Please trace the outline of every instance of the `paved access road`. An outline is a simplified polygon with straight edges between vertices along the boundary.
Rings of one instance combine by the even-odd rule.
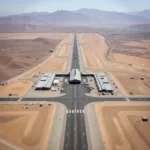
[[[84,113],[84,109],[85,105],[86,105],[93,102],[115,101],[150,101],[150,98],[143,97],[139,98],[140,97],[134,98],[127,98],[123,97],[117,98],[118,97],[108,98],[109,97],[98,98],[90,97],[85,95],[86,91],[86,90],[82,84],[74,84],[70,85],[64,83],[64,90],[66,94],[65,96],[53,98],[22,98],[22,96],[20,100],[20,98],[0,98],[0,101],[26,101],[47,101],[58,102],[63,104],[66,105],[67,109],[67,120],[65,134],[64,150],[88,150],[88,147],[86,133],[85,124]],[[75,68],[80,69],[78,53],[76,36],[75,35],[74,42],[71,68],[73,69]],[[68,80],[68,77],[64,77],[67,78]]]

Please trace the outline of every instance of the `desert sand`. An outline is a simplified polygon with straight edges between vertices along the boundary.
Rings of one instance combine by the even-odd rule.
[[[96,112],[100,130],[105,149],[108,150],[149,150],[150,148],[150,137],[149,139],[150,131],[150,121],[146,122],[144,122],[141,120],[143,116],[148,116],[146,117],[150,118],[150,103],[148,102],[127,102],[113,103],[109,103],[105,102],[107,103],[99,103],[95,104],[95,112]]]
[[[115,53],[114,52],[113,57],[117,63],[118,62],[128,64],[130,64],[143,67],[146,68],[148,68],[149,70],[150,66],[150,59],[143,58],[139,57],[126,55],[122,54]]]
[[[69,34],[65,33],[0,33],[0,40],[16,39],[21,39],[19,40],[24,39],[34,39],[39,38],[54,39],[63,39]]]
[[[150,95],[150,77],[148,77],[143,80],[141,80],[141,76],[136,74],[124,71],[120,72],[118,71],[116,72],[110,73],[111,76],[115,82],[120,88],[121,86],[122,91],[126,90],[125,91],[124,94],[126,95],[135,96],[135,95],[139,96]]]
[[[31,51],[26,51],[25,49],[18,55],[23,55],[23,51],[24,52],[30,57],[25,57],[23,56],[21,57],[16,54],[13,57],[6,54],[4,55],[0,55],[0,70],[1,80],[4,79],[8,79],[14,76],[14,75],[18,77],[15,77],[8,81],[8,84],[4,86],[0,86],[0,96],[7,96],[10,94],[13,96],[23,96],[28,90],[32,85],[32,83],[28,81],[24,81],[19,79],[22,78],[30,78],[35,74],[41,72],[39,73],[48,72],[65,72],[67,68],[69,57],[70,51],[72,44],[73,35],[71,34],[55,34],[45,34],[40,34],[38,35],[42,37],[48,37],[52,38],[61,37],[62,39],[63,35],[65,39],[60,42],[59,44],[56,48],[52,55],[48,52],[50,49],[46,52],[48,53],[46,57],[44,57],[46,53],[42,52],[39,51],[41,58],[38,59],[40,63],[38,66],[37,64],[33,58],[38,54],[35,54]],[[20,34],[21,38],[28,38],[31,36],[30,38],[36,38],[34,34]],[[33,67],[33,68],[26,70],[22,72],[22,66],[26,66]],[[44,39],[40,38],[36,39],[35,39],[38,44],[41,40],[45,42],[48,41]],[[19,35],[17,34],[12,34],[12,38],[19,37]],[[20,74],[19,70],[21,70],[22,75],[17,76],[18,74]],[[38,49],[45,48],[41,45],[42,46],[37,48]],[[11,35],[9,35],[10,37],[11,39]],[[36,48],[34,44],[34,48]],[[35,67],[32,66],[34,65]]]
[[[110,74],[111,74],[115,81],[115,82],[121,90],[124,95],[139,95],[137,96],[144,95],[150,95],[150,73],[149,75],[150,69],[150,59],[148,59],[150,55],[148,40],[131,41],[131,42],[127,41],[127,37],[125,40],[124,38],[120,40],[120,38],[117,39],[110,37],[110,40],[108,37],[106,38],[98,34],[93,33],[89,33],[87,34],[78,34],[78,38],[80,42],[80,49],[82,57],[84,69],[87,72],[106,72]],[[146,79],[143,81],[141,81],[140,77],[144,77]],[[131,77],[135,77],[135,79],[131,81]],[[131,49],[130,51],[128,50]]]
[[[68,34],[67,38],[62,41],[57,47],[55,52],[46,60],[42,63],[36,67],[34,68],[30,71],[26,73],[25,73],[24,77],[31,77],[35,74],[41,72],[64,72],[66,71],[69,58],[70,50],[72,45],[72,41],[73,37],[72,34]]]
[[[63,41],[60,45],[59,47],[58,45],[56,52],[54,54],[55,57],[68,57],[69,56],[72,44],[73,36],[72,34],[68,34],[66,37],[66,39],[65,37]]]
[[[15,103],[4,103],[0,104],[0,148],[4,150],[16,149],[17,150],[23,149],[30,150],[46,150],[48,146],[48,142],[51,132],[52,125],[55,112],[56,106],[57,105],[53,104],[44,103],[44,106],[42,107],[37,103],[31,103],[30,101],[30,104],[26,103],[19,104]]]
[[[52,52],[49,52],[50,49],[55,49],[57,45],[61,43],[62,40],[67,39],[71,36],[71,34],[67,34],[63,33],[64,34],[52,33],[5,33],[1,33],[0,36],[0,81],[4,81],[23,73],[27,71],[41,63],[49,57],[51,56]],[[65,44],[64,46],[64,52],[61,52],[60,56],[67,55],[63,53],[70,53],[68,52],[70,51],[65,49],[69,49]]]
[[[0,96],[9,96],[9,94],[11,94],[10,96],[23,96],[28,90],[32,85],[32,82],[28,81],[18,80],[17,81],[13,81],[8,83],[8,84],[4,86],[0,86]]]
[[[41,65],[40,65],[37,67],[33,69],[24,75],[24,77],[29,78],[33,76],[35,74],[41,72],[39,73],[46,72],[65,72],[67,65],[67,61],[66,59],[58,58],[50,58],[46,61]]]
[[[80,43],[80,48],[84,63],[85,67],[89,69],[91,68],[94,69],[98,69],[102,68],[113,67],[113,64],[110,62],[106,60],[105,56],[109,48],[105,41],[104,37],[98,34],[92,33],[88,33],[90,34],[78,34],[78,38],[81,44]]]

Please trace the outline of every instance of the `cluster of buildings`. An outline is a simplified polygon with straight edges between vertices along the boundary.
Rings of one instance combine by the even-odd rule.
[[[40,80],[35,87],[35,90],[49,90],[50,89],[53,82],[55,78],[55,74],[51,73],[45,73],[41,78]]]
[[[92,77],[93,75],[96,83],[97,89],[98,87],[98,92],[103,92],[112,93],[113,91],[112,85],[110,83],[105,73],[95,73],[97,74],[92,74]],[[45,73],[41,78],[40,80],[35,87],[35,90],[50,90],[53,83],[53,85],[58,85],[59,80],[55,79],[55,76],[57,76],[53,73]],[[72,84],[80,84],[81,82],[81,73],[79,69],[72,69],[70,73],[68,74],[70,78],[69,79],[69,83]],[[91,74],[84,74],[84,76],[88,76]]]
[[[94,74],[94,77],[96,81],[97,87],[99,92],[113,92],[113,88],[112,88],[111,84],[110,84],[108,79],[104,73],[97,73],[99,74]]]

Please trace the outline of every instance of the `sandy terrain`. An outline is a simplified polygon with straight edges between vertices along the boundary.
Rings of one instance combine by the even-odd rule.
[[[0,96],[9,96],[9,94],[12,94],[12,96],[23,96],[28,90],[32,85],[32,82],[20,80],[16,80],[18,81],[13,81],[4,86],[0,86]]]
[[[24,75],[24,77],[29,78],[33,76],[35,74],[39,72],[41,73],[44,72],[65,72],[66,70],[67,65],[67,61],[66,59],[58,58],[51,58],[49,59],[44,63],[38,67],[34,69],[33,69]]]
[[[134,39],[136,40],[131,39],[130,41],[130,39],[126,39],[128,42],[123,43],[124,46],[127,46],[126,50],[127,48],[131,50],[131,51],[135,51],[136,52],[135,55],[138,56],[146,58],[150,58],[150,40],[144,40],[140,39],[142,40],[138,40]]]
[[[18,54],[17,52],[14,57],[10,56],[6,54],[0,56],[0,70],[1,80],[5,80],[10,78],[14,76],[14,75],[18,77],[16,77],[10,80],[9,81],[8,85],[2,86],[0,88],[0,96],[9,96],[7,95],[11,94],[14,96],[23,96],[31,86],[32,84],[31,82],[25,81],[21,81],[18,79],[23,78],[29,78],[33,76],[34,74],[44,72],[65,72],[67,68],[70,51],[70,49],[72,45],[72,38],[73,38],[72,34],[63,34],[65,35],[65,39],[60,42],[55,51],[51,56],[48,51],[43,54],[44,53],[43,48],[45,48],[41,45],[40,47],[36,48],[35,44],[34,47],[35,49],[39,49],[39,52],[33,53],[33,51],[30,51],[25,49],[19,53],[19,55],[23,55],[23,51],[24,52],[31,57],[27,57],[21,56],[23,57],[17,56]],[[41,63],[39,65],[35,66],[37,64],[33,58],[36,56],[36,58],[38,54],[42,57],[37,60]],[[22,71],[22,67],[25,66],[29,66],[30,67],[34,65],[35,67],[33,68],[28,70],[24,70],[27,72]],[[39,38],[34,40],[38,43],[40,43],[44,39]],[[29,36],[28,34],[24,37],[26,38]],[[16,75],[21,74],[19,73],[24,73],[19,76]],[[47,54],[46,58],[43,56]],[[44,36],[46,34],[42,34],[41,37],[42,35]],[[54,38],[56,38],[54,33]],[[44,41],[45,42],[48,40],[44,40]],[[60,34],[56,34],[57,36]],[[41,48],[42,46],[42,50],[41,52]],[[21,70],[21,72],[18,71]]]
[[[46,150],[48,146],[48,142],[51,132],[52,125],[56,107],[56,105],[54,104],[47,105],[49,104],[45,102],[43,107],[40,107],[39,104],[29,105],[27,110],[25,106],[25,108],[23,108],[24,104],[9,104],[11,103],[6,104],[2,103],[1,105],[0,103],[0,148],[4,150],[16,149],[17,150],[23,149],[30,150]]]
[[[137,35],[132,35],[132,33],[129,34],[131,35],[119,34],[121,35],[117,34],[109,36],[107,36],[107,40],[109,43],[111,47],[111,52],[114,53],[125,54],[127,55],[140,57],[145,58],[150,58],[150,39],[147,37],[145,37],[145,38],[141,36],[140,38],[138,34],[140,34],[138,31]]]
[[[54,54],[55,57],[68,57],[69,56],[72,44],[73,35],[72,34],[68,34],[68,37],[67,35],[65,39],[64,39],[62,44],[58,47],[57,48],[56,52]]]
[[[118,86],[124,94],[125,95],[150,95],[150,85],[149,81],[150,77],[150,59],[148,59],[150,55],[150,44],[147,42],[150,40],[134,40],[132,39],[130,43],[130,38],[112,37],[107,36],[107,40],[104,37],[94,33],[92,34],[78,34],[78,38],[80,42],[80,49],[82,57],[84,69],[87,72],[106,72],[111,73],[115,76],[115,81]],[[143,81],[139,80],[142,76],[146,79]],[[130,80],[131,76],[137,78],[134,80]]]
[[[150,121],[146,122],[141,121],[142,117],[142,116],[146,116],[150,119],[150,103],[146,102],[122,102],[118,103],[99,103],[95,104],[95,111],[97,115],[99,126],[100,131],[102,136],[103,143],[106,150],[149,150],[150,148],[150,137],[149,139],[150,131]]]
[[[143,67],[146,68],[150,68],[150,59],[142,58],[140,57],[132,56],[121,54],[114,53],[113,56],[113,57],[117,63],[118,62],[128,64],[130,64]]]
[[[142,77],[138,75],[136,75],[133,73],[123,71],[121,72],[113,72],[112,75],[114,77],[113,79],[118,86],[121,87],[122,91],[126,90],[124,91],[127,91],[123,93],[127,93],[127,95],[135,96],[136,95],[140,96],[141,95],[150,95],[150,77],[148,77],[143,80],[139,79]],[[135,79],[131,79],[132,76]]]
[[[81,44],[80,45],[81,52],[83,59],[85,67],[89,69],[89,68],[96,69],[104,68],[109,67],[113,67],[113,64],[106,60],[105,56],[109,48],[105,41],[104,37],[98,34],[93,33],[89,34],[91,33],[87,34],[78,34],[78,38]]]
[[[1,34],[0,35],[0,79],[1,81],[10,79],[11,78],[15,76],[23,73],[44,61],[46,59],[52,54],[52,53],[48,51],[51,49],[55,49],[58,44],[65,38],[69,39],[68,38],[68,34],[40,33],[14,33],[9,33],[7,34],[3,33]],[[63,55],[66,51],[64,49]]]
[[[42,72],[64,72],[66,71],[69,57],[70,50],[72,42],[72,38],[73,38],[72,34],[68,34],[68,35],[57,47],[55,52],[46,60],[42,63],[25,74],[24,77],[32,77],[35,73]]]
[[[62,33],[64,34],[60,33],[0,33],[0,40],[16,39],[21,39],[19,40],[24,39],[34,39],[39,38],[54,39],[63,39],[69,34],[65,33],[67,34]]]

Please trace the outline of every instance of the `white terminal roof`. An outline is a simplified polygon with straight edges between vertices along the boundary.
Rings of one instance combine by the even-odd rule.
[[[46,81],[47,77],[43,76],[45,77],[42,77],[40,81]]]
[[[51,73],[46,73],[45,72],[44,77],[48,77],[50,74]]]
[[[103,77],[102,81],[104,82],[102,83],[109,83],[109,82],[107,77]]]
[[[45,73],[44,75],[38,83],[37,82],[36,89],[40,89],[44,88],[45,89],[49,89],[51,86],[55,77],[55,74],[46,74],[49,75],[45,77]]]
[[[70,73],[70,81],[75,81],[73,80],[81,81],[81,74],[79,70],[80,69],[72,69],[72,71]]]
[[[105,76],[105,74],[95,74],[94,76],[95,76],[95,79],[97,83],[98,89],[99,89],[99,91],[113,91],[113,89],[110,83],[109,82],[108,78]],[[103,76],[104,75],[104,76]]]
[[[101,77],[105,77],[105,74],[103,73],[98,73],[97,75]]]

